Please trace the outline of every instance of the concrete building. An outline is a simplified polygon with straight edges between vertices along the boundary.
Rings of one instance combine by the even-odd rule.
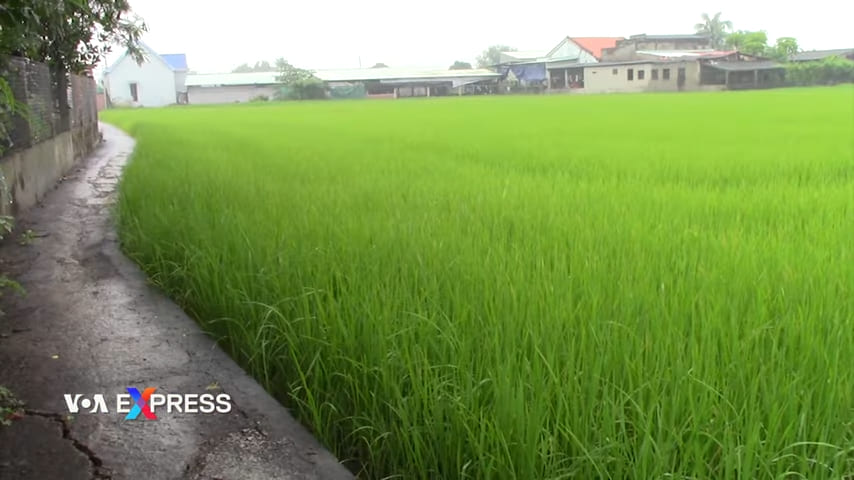
[[[135,106],[154,107],[186,102],[186,92],[185,81],[187,74],[187,62],[185,54],[170,54],[160,55],[147,45],[141,44],[146,57],[143,63],[139,64],[126,52],[104,72],[104,85],[108,106]]]
[[[435,69],[387,68],[332,70],[322,70],[314,72],[315,76],[326,83],[331,88],[342,87],[363,86],[366,97],[387,97],[396,98],[428,96],[461,95],[474,92],[481,88],[486,88],[494,84],[501,75],[492,71],[483,69],[457,70]],[[273,98],[282,88],[276,79],[280,75],[276,72],[253,72],[247,73],[209,74],[189,75],[186,80],[188,101],[193,104],[243,103],[254,99]]]
[[[250,72],[246,73],[206,74],[197,74],[189,75],[186,80],[188,104],[208,104],[241,103],[264,98],[271,99],[278,93],[281,88],[276,79],[278,72]]]
[[[600,62],[603,49],[615,46],[622,37],[566,37],[554,47],[547,51],[504,52],[501,56],[501,64],[497,66],[497,70],[512,81],[527,86],[542,86],[547,90],[579,89],[584,87],[584,70],[583,65]]]
[[[583,93],[646,92],[659,91],[701,90],[699,62],[685,58],[684,60],[643,60],[620,62],[603,62],[598,64],[586,65],[584,69],[585,84]]]
[[[628,61],[638,60],[638,53],[645,51],[697,51],[701,50],[712,51],[711,42],[709,36],[697,34],[675,35],[653,35],[641,34],[617,41],[615,46],[602,49],[601,61],[609,62]]]
[[[755,88],[768,88],[782,85],[783,81],[784,67],[775,62],[737,52],[691,53],[684,55],[680,52],[664,53],[659,51],[637,60],[618,62],[607,62],[585,65],[585,93],[680,91],[715,90]]]

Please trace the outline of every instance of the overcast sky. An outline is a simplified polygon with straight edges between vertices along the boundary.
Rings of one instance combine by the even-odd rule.
[[[723,12],[723,18],[732,21],[736,29],[765,30],[771,42],[779,36],[795,36],[804,49],[846,48],[854,46],[851,20],[854,16],[854,2],[842,0],[814,0],[807,2],[788,0],[719,0],[715,1],[665,0],[650,2],[620,0],[575,2],[566,0],[502,1],[435,0],[424,2],[401,2],[397,0],[319,1],[244,0],[228,2],[205,0],[130,0],[134,11],[145,19],[149,29],[143,40],[158,53],[186,53],[190,69],[203,73],[229,71],[239,64],[284,57],[296,66],[313,69],[336,68],[356,68],[382,62],[392,66],[447,67],[456,60],[471,61],[487,46],[498,43],[510,45],[520,50],[548,50],[566,36],[627,36],[640,33],[657,34],[691,33],[702,12]],[[110,63],[121,53],[116,51],[107,59]]]

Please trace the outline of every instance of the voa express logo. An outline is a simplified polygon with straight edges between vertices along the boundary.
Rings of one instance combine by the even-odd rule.
[[[126,387],[127,393],[116,394],[112,396],[104,394],[87,395],[83,394],[64,394],[64,399],[69,413],[74,414],[82,413],[99,414],[107,414],[114,413],[125,414],[124,420],[135,420],[139,418],[144,418],[150,420],[158,420],[157,414],[164,411],[169,414],[175,413],[190,414],[226,414],[231,412],[232,408],[231,396],[225,393],[215,394],[211,393],[195,394],[168,394],[156,393],[156,387],[144,388],[141,393],[136,387]]]

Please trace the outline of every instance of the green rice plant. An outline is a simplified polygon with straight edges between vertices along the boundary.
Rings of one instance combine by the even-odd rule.
[[[117,213],[123,249],[273,394],[293,410],[317,437],[363,478],[450,479],[683,478],[849,479],[854,473],[854,90],[846,87],[715,93],[596,96],[438,98],[406,101],[317,102],[106,112],[103,117],[132,133],[139,142],[122,180]]]

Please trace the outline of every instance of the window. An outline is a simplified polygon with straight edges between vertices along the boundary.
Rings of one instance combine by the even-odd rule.
[[[644,70],[640,70],[637,72],[638,80],[644,80],[645,78],[645,72]]]
[[[658,80],[658,69],[652,69],[651,72],[651,80]]]
[[[668,68],[666,68],[662,70],[662,76],[663,80],[669,80],[670,78],[670,69]]]
[[[138,102],[138,84],[136,83],[130,83],[130,93],[131,97],[134,102]]]
[[[618,75],[618,68],[613,68],[612,71],[612,75]]]
[[[633,81],[634,77],[634,70],[630,68],[628,69],[627,70],[627,80],[629,81]]]

